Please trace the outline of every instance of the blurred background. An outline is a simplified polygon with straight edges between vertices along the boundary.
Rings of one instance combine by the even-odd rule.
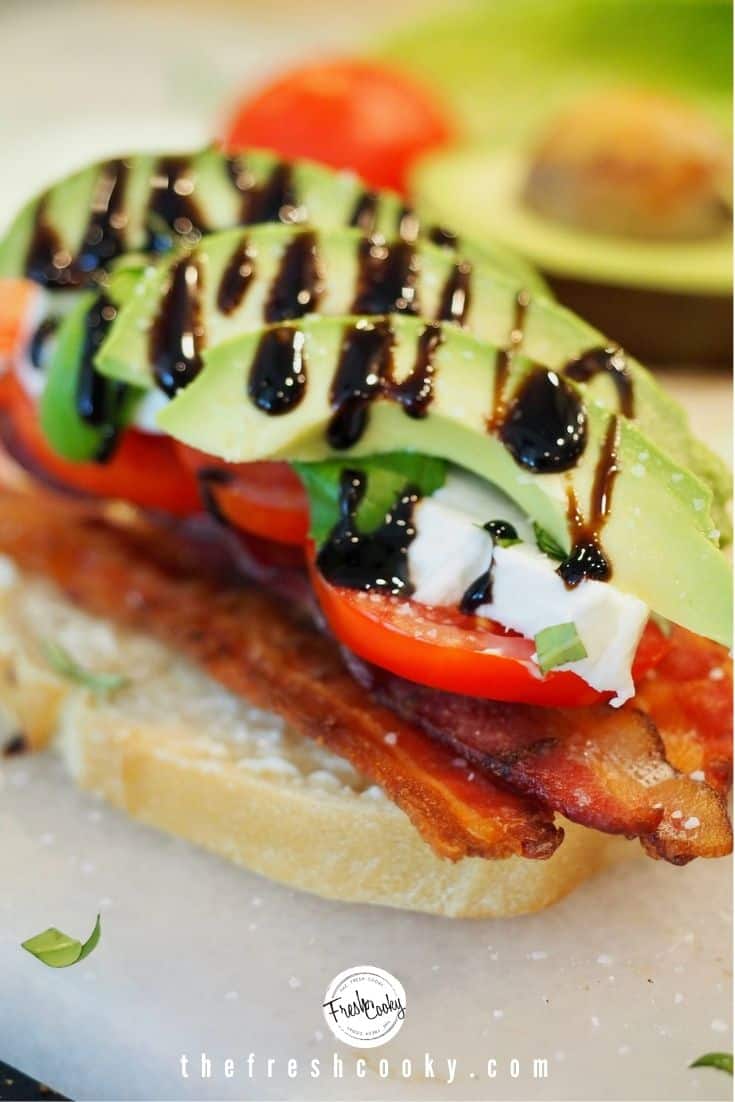
[[[248,0],[4,0],[0,7],[3,170],[0,180],[0,222],[5,223],[29,194],[89,158],[136,148],[184,148],[217,139],[236,147],[262,145],[359,169],[372,184],[398,187],[437,220],[468,236],[500,242],[530,260],[547,278],[553,293],[650,364],[728,365],[731,357],[731,158],[732,14],[730,0],[489,0],[466,4],[448,0],[264,2]]]

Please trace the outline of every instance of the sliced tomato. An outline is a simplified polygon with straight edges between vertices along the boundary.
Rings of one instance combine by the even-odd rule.
[[[292,69],[238,103],[224,131],[223,139],[226,149],[236,151],[252,146],[272,149],[288,158],[309,157],[339,169],[351,168],[374,187],[385,187],[405,192],[410,171],[417,158],[428,151],[446,144],[454,137],[454,127],[430,90],[405,74],[384,65],[361,59],[334,59]]]
[[[182,462],[200,477],[203,471],[224,472],[228,480],[220,482],[212,477],[207,488],[223,517],[234,526],[265,539],[281,543],[303,545],[306,541],[309,525],[308,502],[301,482],[288,464],[283,462],[258,462],[243,464],[231,464],[183,445],[176,445]]]
[[[187,516],[201,511],[201,501],[196,480],[188,469],[179,461],[174,444],[169,438],[131,428],[125,431],[113,456],[105,463],[76,463],[59,456],[48,444],[41,430],[35,405],[14,374],[7,374],[5,406],[13,448],[22,462],[26,462],[31,473],[38,473],[56,484],[98,497],[119,499],[147,508],[159,509],[176,515]]]
[[[330,628],[341,642],[363,659],[414,682],[453,692],[477,697],[555,707],[582,707],[608,699],[611,694],[599,693],[570,671],[552,671],[543,677],[533,661],[534,642],[509,632],[492,622],[451,609],[425,606],[413,601],[376,592],[363,592],[331,586],[312,563],[311,570],[313,585]],[[648,640],[641,648],[637,668],[639,677],[662,652]],[[651,625],[644,634],[645,641],[650,632],[662,634]]]
[[[36,296],[40,293],[39,287],[31,281],[20,278],[0,278],[0,408],[6,405],[12,393],[12,381],[10,377],[10,367],[14,358],[19,352],[27,336]]]

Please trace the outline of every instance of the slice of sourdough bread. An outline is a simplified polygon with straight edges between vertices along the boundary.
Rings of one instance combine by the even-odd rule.
[[[159,643],[78,611],[44,582],[22,576],[11,561],[0,558],[0,706],[4,712],[0,747],[36,749],[51,742],[80,786],[96,791],[140,821],[193,841],[258,873],[332,899],[388,905],[450,916],[508,916],[539,910],[571,891],[576,885],[615,860],[639,853],[638,847],[571,823],[565,823],[566,839],[548,861],[465,859],[454,864],[434,855],[404,814],[347,762],[285,726],[277,716],[249,706]],[[61,645],[85,670],[122,673],[128,684],[105,697],[62,677],[49,663],[45,648],[49,641]]]

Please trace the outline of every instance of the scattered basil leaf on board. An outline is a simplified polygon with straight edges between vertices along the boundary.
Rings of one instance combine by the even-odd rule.
[[[429,495],[444,484],[446,473],[445,460],[411,453],[388,453],[384,455],[366,458],[354,458],[316,462],[294,462],[292,465],[304,485],[309,499],[310,517],[310,536],[318,546],[323,543],[339,520],[340,479],[343,469],[356,470],[366,474],[366,490],[357,512],[357,522],[361,531],[370,532],[379,526],[407,484],[415,484],[423,495]]]
[[[538,549],[543,553],[559,561],[562,561],[567,558],[567,553],[561,545],[555,540],[553,536],[544,529],[538,523],[534,522],[533,527]]]
[[[90,690],[94,693],[100,695],[106,695],[117,691],[127,685],[130,681],[124,675],[110,672],[100,672],[87,670],[76,661],[62,645],[54,641],[48,640],[43,642],[43,650],[47,661],[52,669],[61,676]]]
[[[570,622],[551,626],[544,629],[535,636],[537,659],[539,666],[544,673],[566,663],[576,661],[586,657],[587,653],[574,624]]]
[[[98,913],[94,928],[89,938],[83,943],[73,938],[54,927],[49,928],[41,933],[23,942],[22,947],[47,966],[55,968],[69,967],[90,955],[98,944],[101,936],[101,921]]]
[[[708,1053],[701,1056],[696,1060],[690,1064],[690,1068],[707,1067],[712,1067],[725,1072],[731,1076],[733,1075],[733,1053]]]

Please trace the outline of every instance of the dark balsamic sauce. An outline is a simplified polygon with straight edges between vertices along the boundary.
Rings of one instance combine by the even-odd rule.
[[[458,236],[451,231],[439,225],[434,225],[429,232],[429,240],[434,244],[440,247],[453,249],[457,247],[459,243]]]
[[[334,411],[327,428],[327,439],[332,448],[342,450],[352,447],[358,442],[368,423],[370,404],[379,397],[397,402],[408,416],[418,419],[426,416],[433,396],[434,357],[443,340],[439,325],[427,324],[419,336],[414,364],[408,375],[399,382],[395,380],[392,353],[394,336],[390,325],[385,321],[372,325],[358,324],[348,327],[344,333],[339,362],[331,385],[330,398]]]
[[[218,286],[216,299],[218,311],[226,316],[232,314],[241,304],[255,275],[255,253],[251,248],[247,238],[243,238],[237,245],[223,272]]]
[[[601,545],[600,535],[610,512],[614,482],[619,471],[617,451],[618,439],[618,417],[611,417],[603,441],[592,487],[588,520],[583,519],[574,491],[570,487],[568,491],[568,516],[572,542],[572,549],[569,556],[559,565],[557,572],[568,588],[573,588],[586,578],[601,581],[608,581],[612,575],[612,568]]]
[[[99,273],[116,257],[124,251],[125,246],[122,234],[127,220],[124,208],[125,191],[129,169],[125,161],[116,159],[102,165],[95,185],[90,214],[78,255],[74,256],[64,247],[57,232],[47,217],[48,193],[41,198],[36,211],[31,238],[26,255],[25,272],[30,279],[51,288],[88,286],[99,281]]]
[[[183,257],[171,269],[169,286],[162,300],[150,333],[150,361],[156,383],[170,397],[174,396],[178,389],[187,385],[196,377],[202,367],[201,348],[204,334],[202,322],[201,299],[201,274],[195,254]]]
[[[471,284],[472,268],[468,261],[459,261],[452,267],[443,287],[437,314],[437,320],[463,325],[471,304]]]
[[[399,241],[389,244],[380,239],[371,238],[361,241],[359,245],[357,291],[351,310],[355,314],[377,315],[395,313],[416,315],[418,311],[416,288],[418,266],[414,246],[408,241]]]
[[[205,510],[216,522],[224,527],[230,527],[229,523],[219,505],[215,488],[230,485],[233,481],[234,477],[231,472],[215,467],[198,469],[196,474],[201,500]]]
[[[334,410],[326,431],[327,439],[331,447],[340,450],[350,448],[361,438],[367,424],[370,403],[380,391],[384,377],[389,373],[392,362],[393,333],[387,321],[372,325],[358,323],[345,329],[339,360],[331,385],[330,400]]]
[[[605,374],[612,380],[617,392],[620,412],[626,417],[630,418],[634,417],[634,396],[633,379],[627,366],[625,356],[621,349],[600,347],[591,349],[565,367],[564,374],[572,380],[585,384],[599,374]]]
[[[278,271],[271,287],[264,309],[265,322],[273,323],[301,317],[316,310],[324,289],[319,266],[316,234],[310,231],[298,233],[285,249]]]
[[[516,296],[512,326],[507,347],[499,349],[496,355],[491,413],[488,423],[488,431],[496,431],[503,422],[505,411],[505,389],[513,357],[522,344],[525,320],[527,311],[530,304],[530,297],[527,292],[521,291]]]
[[[196,243],[207,229],[204,219],[194,197],[195,186],[188,159],[179,157],[163,157],[157,163],[152,177],[148,208],[148,251],[155,253],[167,252],[177,240],[190,244]]]
[[[565,471],[575,466],[584,451],[587,440],[587,419],[583,404],[576,391],[557,373],[541,368],[533,368],[524,380],[513,398],[499,428],[499,437],[518,464],[540,474]]]
[[[123,384],[112,381],[98,372],[94,365],[94,360],[117,313],[116,307],[101,293],[94,301],[87,312],[85,323],[85,334],[81,352],[76,385],[75,400],[77,414],[86,424],[102,430],[100,447],[94,458],[97,463],[104,463],[110,459],[117,445],[119,430],[119,416],[128,388]]]
[[[74,263],[78,273],[78,283],[86,282],[98,272],[107,268],[110,262],[125,251],[123,232],[127,223],[127,215],[125,211],[125,194],[129,171],[128,164],[123,159],[108,161],[103,167],[95,188],[90,217],[79,254]]]
[[[288,162],[277,161],[264,184],[251,188],[246,220],[250,223],[280,222],[293,223],[304,219],[298,203],[294,185],[292,167]]]
[[[466,614],[473,614],[481,605],[492,603],[493,588],[494,555],[489,567],[471,583],[461,598],[459,606],[460,611]],[[518,535],[515,527],[508,522],[501,520],[491,520],[482,526],[490,534],[494,542],[501,540],[518,540]]]
[[[349,222],[349,226],[358,228],[368,235],[374,234],[377,226],[377,219],[380,200],[379,194],[374,191],[364,191],[358,197]]]
[[[408,574],[407,551],[416,533],[412,519],[415,505],[419,498],[418,490],[410,484],[406,486],[378,529],[370,533],[360,533],[356,523],[356,515],[366,490],[366,475],[361,471],[346,469],[341,472],[339,505],[340,518],[317,556],[317,565],[324,578],[333,585],[366,591],[377,590],[395,595],[410,596],[412,589]]]
[[[19,732],[12,735],[5,743],[2,748],[2,757],[8,758],[22,755],[30,751],[31,747],[28,737],[23,732]]]
[[[266,331],[260,339],[249,373],[248,394],[255,407],[272,416],[285,414],[298,405],[306,392],[307,380],[307,368],[304,352],[304,334],[297,329],[285,325]]]
[[[29,360],[33,368],[37,370],[43,370],[43,359],[44,353],[47,343],[59,327],[61,320],[58,316],[51,316],[43,319],[33,332],[29,344]]]

